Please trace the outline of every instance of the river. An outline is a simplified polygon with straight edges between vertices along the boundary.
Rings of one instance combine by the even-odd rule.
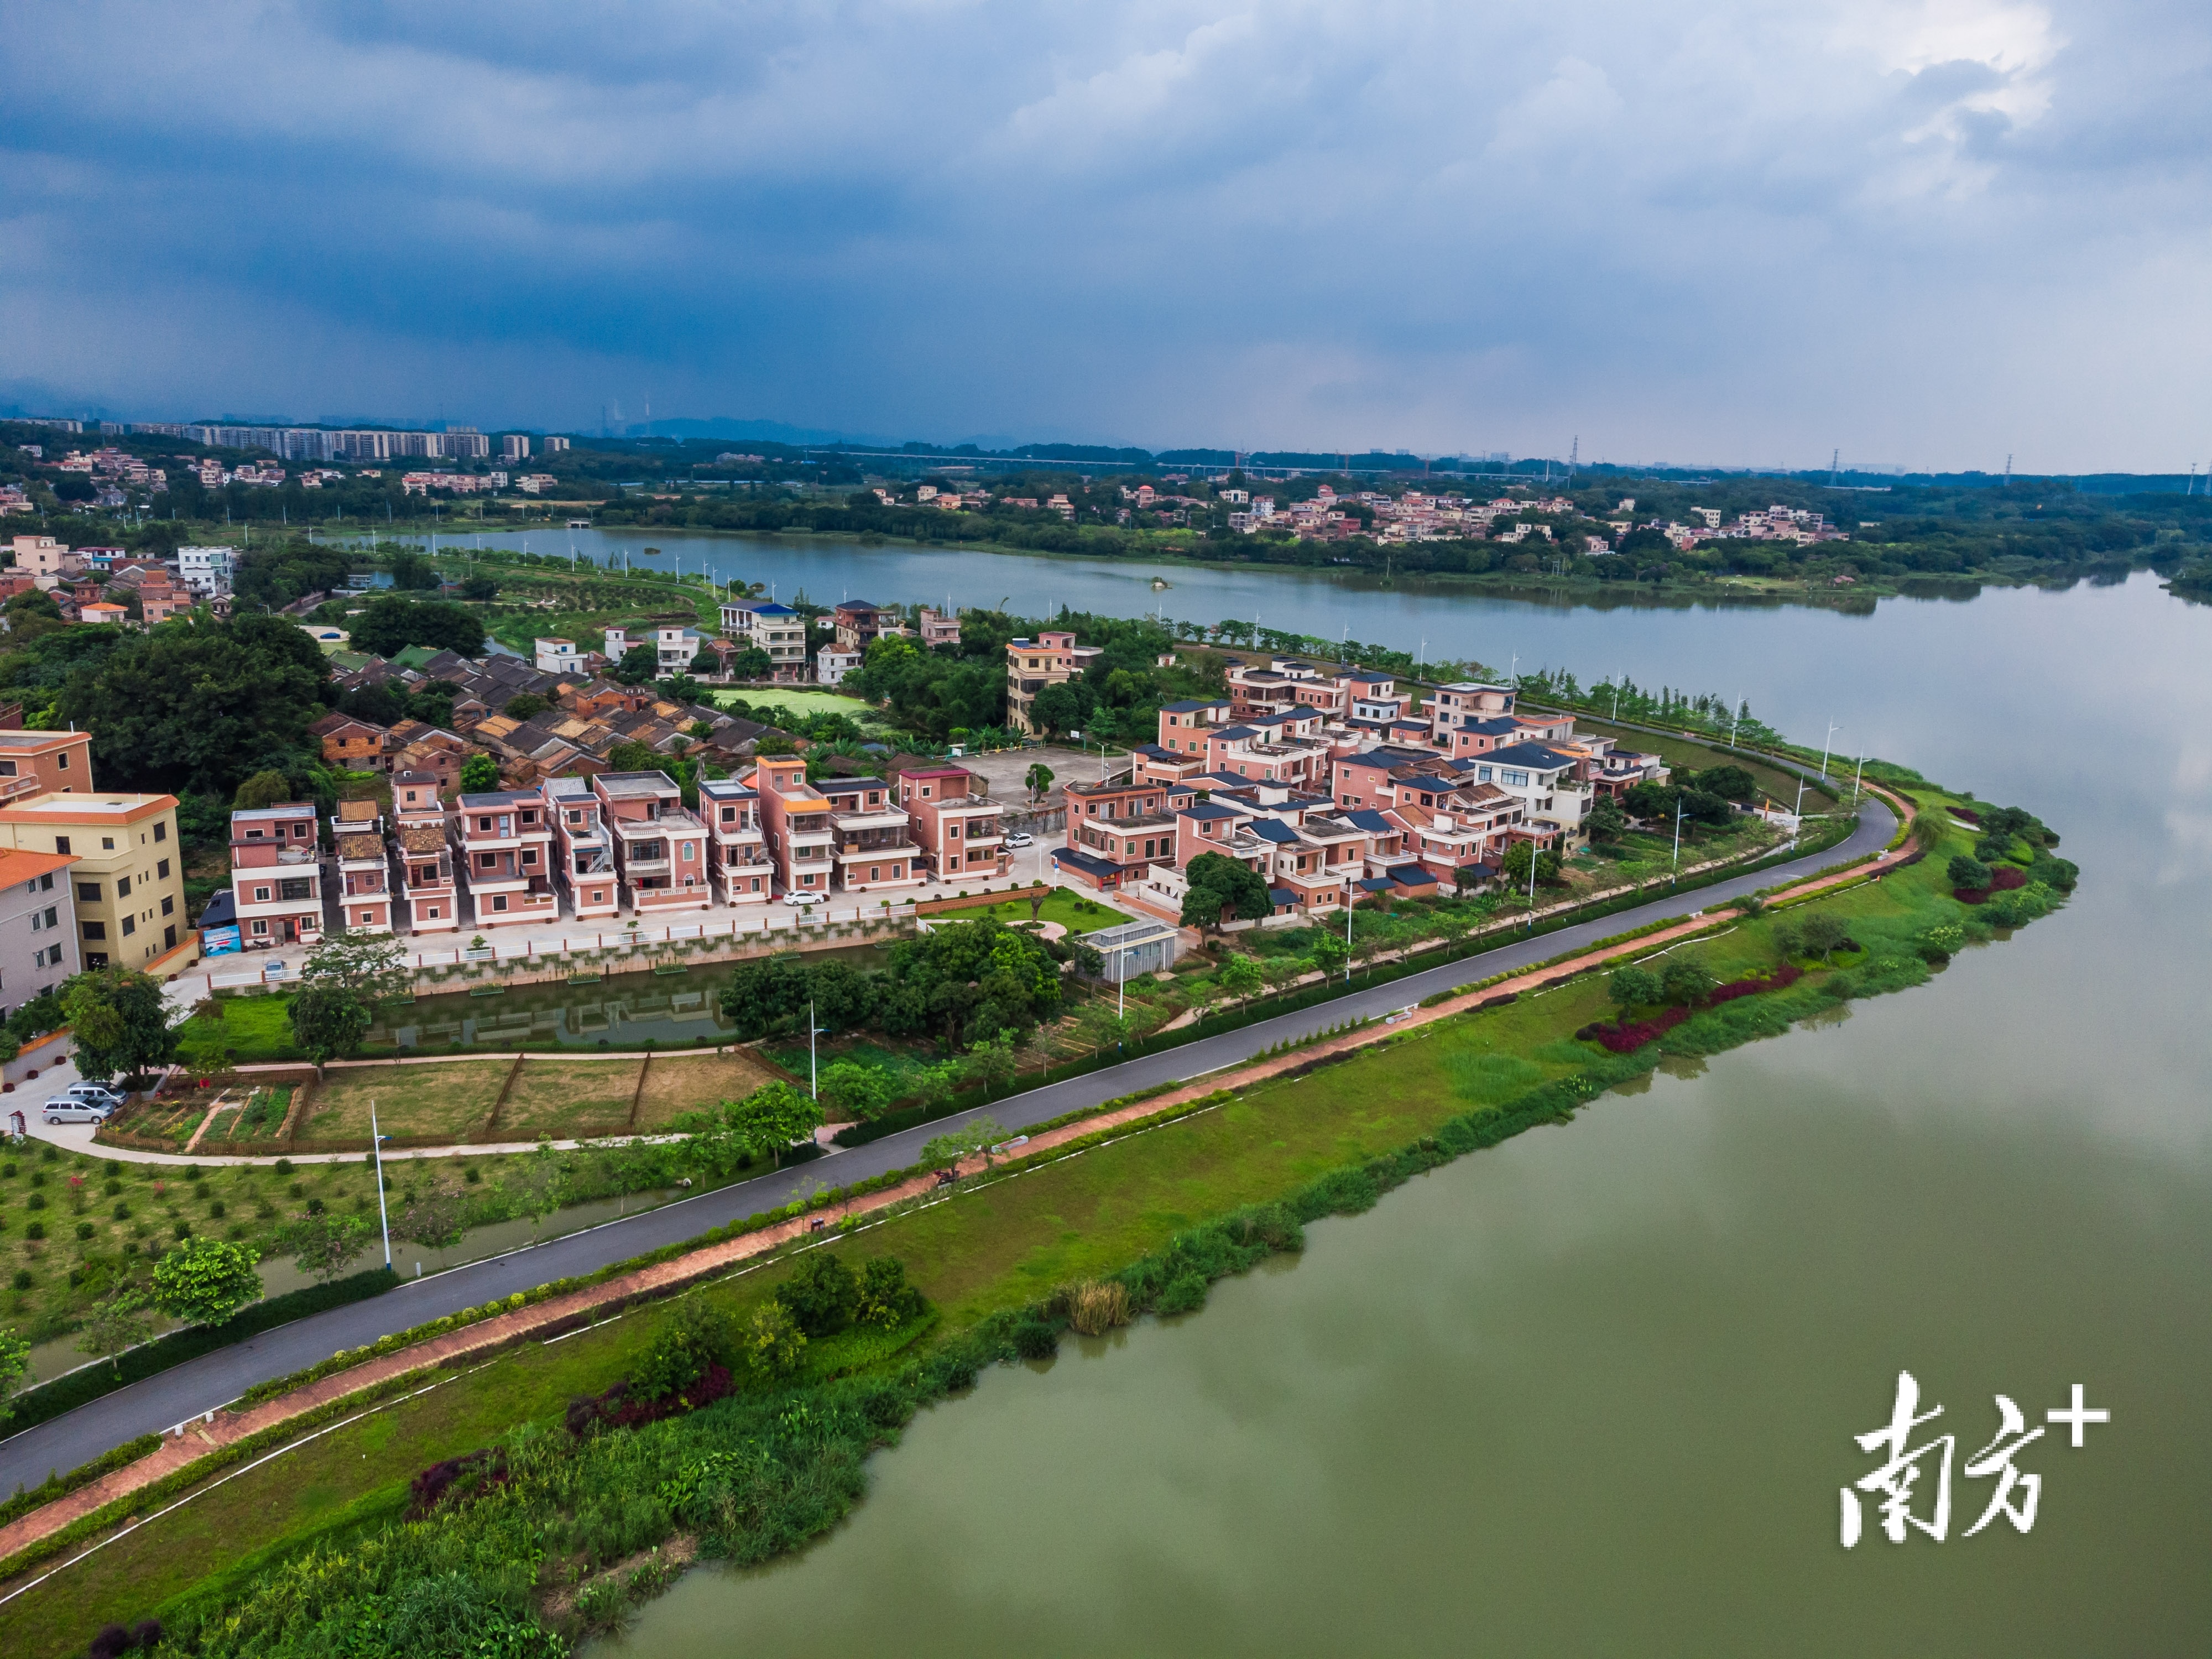
[[[1802,739],[1877,753],[2045,817],[2085,872],[2072,904],[2005,943],[1966,952],[1929,986],[1727,1055],[1425,1177],[1363,1217],[1316,1226],[1303,1259],[1218,1288],[1206,1310],[985,1377],[974,1396],[933,1409],[873,1466],[874,1492],[848,1524],[795,1559],[755,1572],[693,1571],[608,1651],[783,1654],[2011,1653],[2201,1651],[2212,1634],[2212,1025],[2203,1012],[2212,949],[2212,612],[2166,598],[2151,576],[2060,592],[1993,589],[1966,603],[1887,599],[1865,616],[1804,608],[1584,609],[1294,574],[1170,568],[1161,607],[1482,659],[1748,696],[1760,716]],[[872,599],[1150,610],[1150,571],[1102,562],[660,535],[721,574]],[[1917,1375],[1960,1462],[1949,1539],[1838,1545],[1838,1489],[1875,1467],[1852,1438],[1887,1424],[1899,1369]],[[2075,1449],[2056,1425],[2017,1458],[2043,1480],[2033,1531],[2001,1521],[1968,1539],[1995,1483],[1963,1476],[2011,1395],[2034,1427],[2079,1384],[2112,1416]]]

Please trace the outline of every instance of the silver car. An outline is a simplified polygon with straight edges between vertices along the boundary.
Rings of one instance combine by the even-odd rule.
[[[115,1108],[111,1104],[64,1094],[49,1100],[43,1109],[44,1121],[50,1126],[68,1122],[85,1122],[101,1123],[106,1121]]]

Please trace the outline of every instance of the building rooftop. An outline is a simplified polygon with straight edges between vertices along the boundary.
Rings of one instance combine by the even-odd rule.
[[[646,799],[680,793],[678,786],[667,774],[657,770],[620,773],[611,772],[599,775],[593,781],[605,794],[628,799]]]
[[[480,811],[510,806],[542,804],[542,796],[538,791],[533,789],[465,793],[458,797],[459,805],[465,810]]]
[[[0,888],[20,882],[33,881],[41,875],[62,869],[78,861],[75,855],[0,848]]]

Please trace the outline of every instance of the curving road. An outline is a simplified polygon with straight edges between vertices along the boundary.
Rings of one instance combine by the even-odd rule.
[[[258,1382],[311,1365],[332,1353],[558,1278],[582,1274],[779,1206],[823,1178],[840,1186],[917,1163],[923,1141],[984,1113],[1016,1131],[1152,1085],[1202,1077],[1356,1015],[1379,1016],[1435,994],[1540,963],[1656,921],[1680,917],[1877,854],[1894,834],[1897,820],[1887,804],[1869,796],[1851,836],[1826,851],[1506,945],[1322,1004],[1017,1095],[836,1154],[833,1164],[809,1163],[416,1281],[371,1300],[320,1313],[188,1362],[0,1442],[0,1493],[79,1466],[130,1440],[213,1410]]]

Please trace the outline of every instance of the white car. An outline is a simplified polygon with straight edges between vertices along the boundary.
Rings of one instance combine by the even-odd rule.
[[[1033,843],[1033,837],[1025,831],[1016,830],[1008,833],[1006,838],[1006,844],[1010,848],[1026,848]]]
[[[787,905],[803,908],[821,902],[825,896],[818,892],[801,890],[787,890],[782,896],[782,902]]]
[[[103,1123],[113,1111],[113,1106],[64,1094],[49,1099],[43,1110],[44,1121],[51,1127],[65,1122]]]

